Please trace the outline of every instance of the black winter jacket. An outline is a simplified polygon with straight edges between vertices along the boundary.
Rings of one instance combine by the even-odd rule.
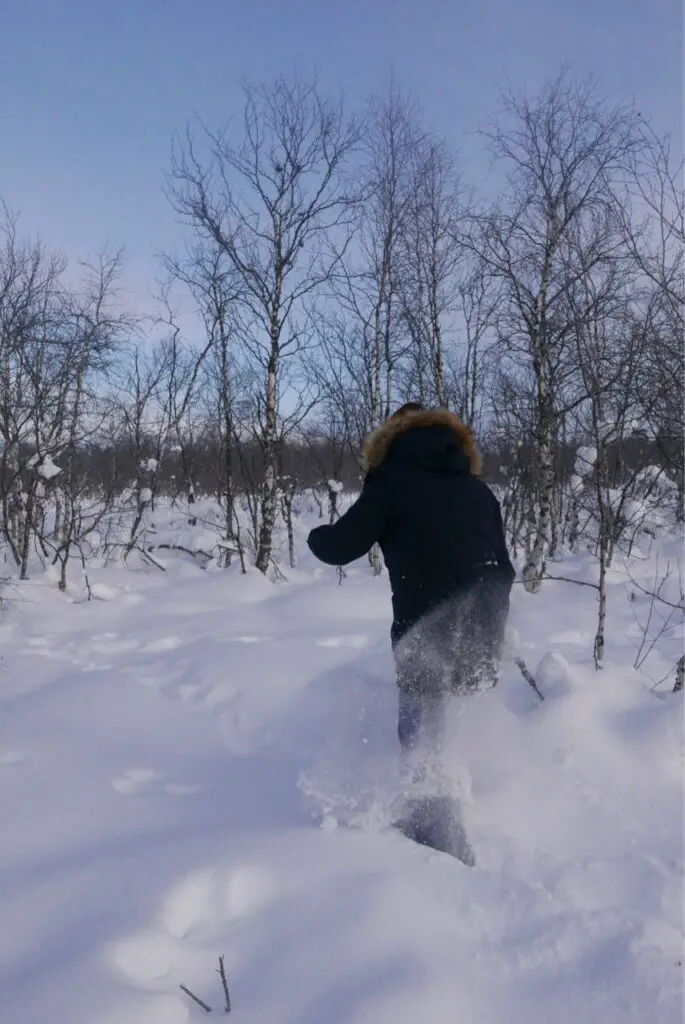
[[[344,565],[365,555],[377,541],[382,549],[391,584],[394,618],[392,635],[395,642],[429,611],[472,586],[477,579],[490,576],[510,589],[515,573],[507,551],[499,502],[486,484],[478,478],[480,458],[470,431],[458,418],[443,409],[407,413],[389,421],[372,435],[364,448],[369,469],[360,497],[336,523],[313,529],[307,541],[315,557],[330,565]]]

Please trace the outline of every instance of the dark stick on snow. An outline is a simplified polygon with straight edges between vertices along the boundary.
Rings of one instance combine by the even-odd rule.
[[[179,988],[196,1003],[201,1007],[208,1013],[212,1013],[212,1008],[209,1006],[185,986],[180,983]]]
[[[224,956],[222,955],[218,957],[219,965],[218,972],[222,982],[225,998],[225,1013],[231,1013],[231,1003],[229,990],[225,971],[224,960]]]
[[[590,581],[582,580],[569,577],[545,574],[541,577],[543,582],[547,580],[551,581],[564,582],[570,583],[579,586],[589,587],[590,588],[598,591],[600,589],[598,584]]]
[[[538,687],[536,682],[529,670],[525,662],[522,658],[515,658],[515,663],[520,670],[524,678],[528,683],[541,701],[544,700],[544,696]]]

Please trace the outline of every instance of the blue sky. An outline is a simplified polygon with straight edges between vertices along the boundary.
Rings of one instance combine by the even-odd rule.
[[[355,106],[393,77],[419,100],[429,123],[460,150],[467,177],[478,182],[486,166],[482,143],[473,132],[495,112],[502,83],[534,89],[567,62],[581,75],[594,73],[614,99],[634,99],[660,131],[671,131],[682,146],[682,12],[680,0],[508,0],[184,0],[8,0],[3,9],[0,45],[0,196],[19,213],[24,232],[40,232],[47,244],[59,247],[71,258],[93,254],[105,243],[126,246],[128,291],[141,304],[155,283],[155,251],[172,247],[180,232],[162,190],[172,136],[195,112],[216,127],[241,110],[241,80],[268,81],[280,73],[317,71],[325,88],[344,91]]]

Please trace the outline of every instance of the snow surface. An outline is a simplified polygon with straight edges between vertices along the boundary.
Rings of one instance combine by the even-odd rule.
[[[546,700],[540,703],[512,664],[494,692],[454,704],[448,758],[478,862],[472,870],[387,830],[398,782],[387,581],[373,578],[362,561],[342,581],[307,558],[278,585],[251,571],[201,569],[189,557],[156,553],[166,572],[136,566],[93,569],[89,578],[96,601],[84,602],[80,585],[60,596],[50,575],[11,589],[0,625],[3,659],[0,681],[0,795],[4,833],[0,849],[0,1018],[16,1024],[183,1024],[207,1017],[178,987],[183,983],[218,1012],[224,1011],[216,958],[224,954],[235,1022],[255,1024],[673,1024],[682,1020],[683,895],[682,695],[654,691],[645,671],[660,679],[683,649],[680,624],[668,627],[641,674],[631,667],[649,602],[642,594],[626,600],[626,575],[610,572],[607,667],[598,675],[590,663],[596,596],[588,587],[546,582],[542,596],[514,595],[510,647],[535,673]],[[586,580],[595,571],[588,556],[566,562],[564,574]],[[653,564],[646,558],[638,578],[648,585]]]

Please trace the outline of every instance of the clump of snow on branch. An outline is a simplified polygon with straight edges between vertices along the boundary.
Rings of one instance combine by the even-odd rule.
[[[52,480],[62,472],[61,467],[57,466],[50,455],[41,456],[35,453],[27,462],[28,469],[34,469],[37,475],[48,481]]]

